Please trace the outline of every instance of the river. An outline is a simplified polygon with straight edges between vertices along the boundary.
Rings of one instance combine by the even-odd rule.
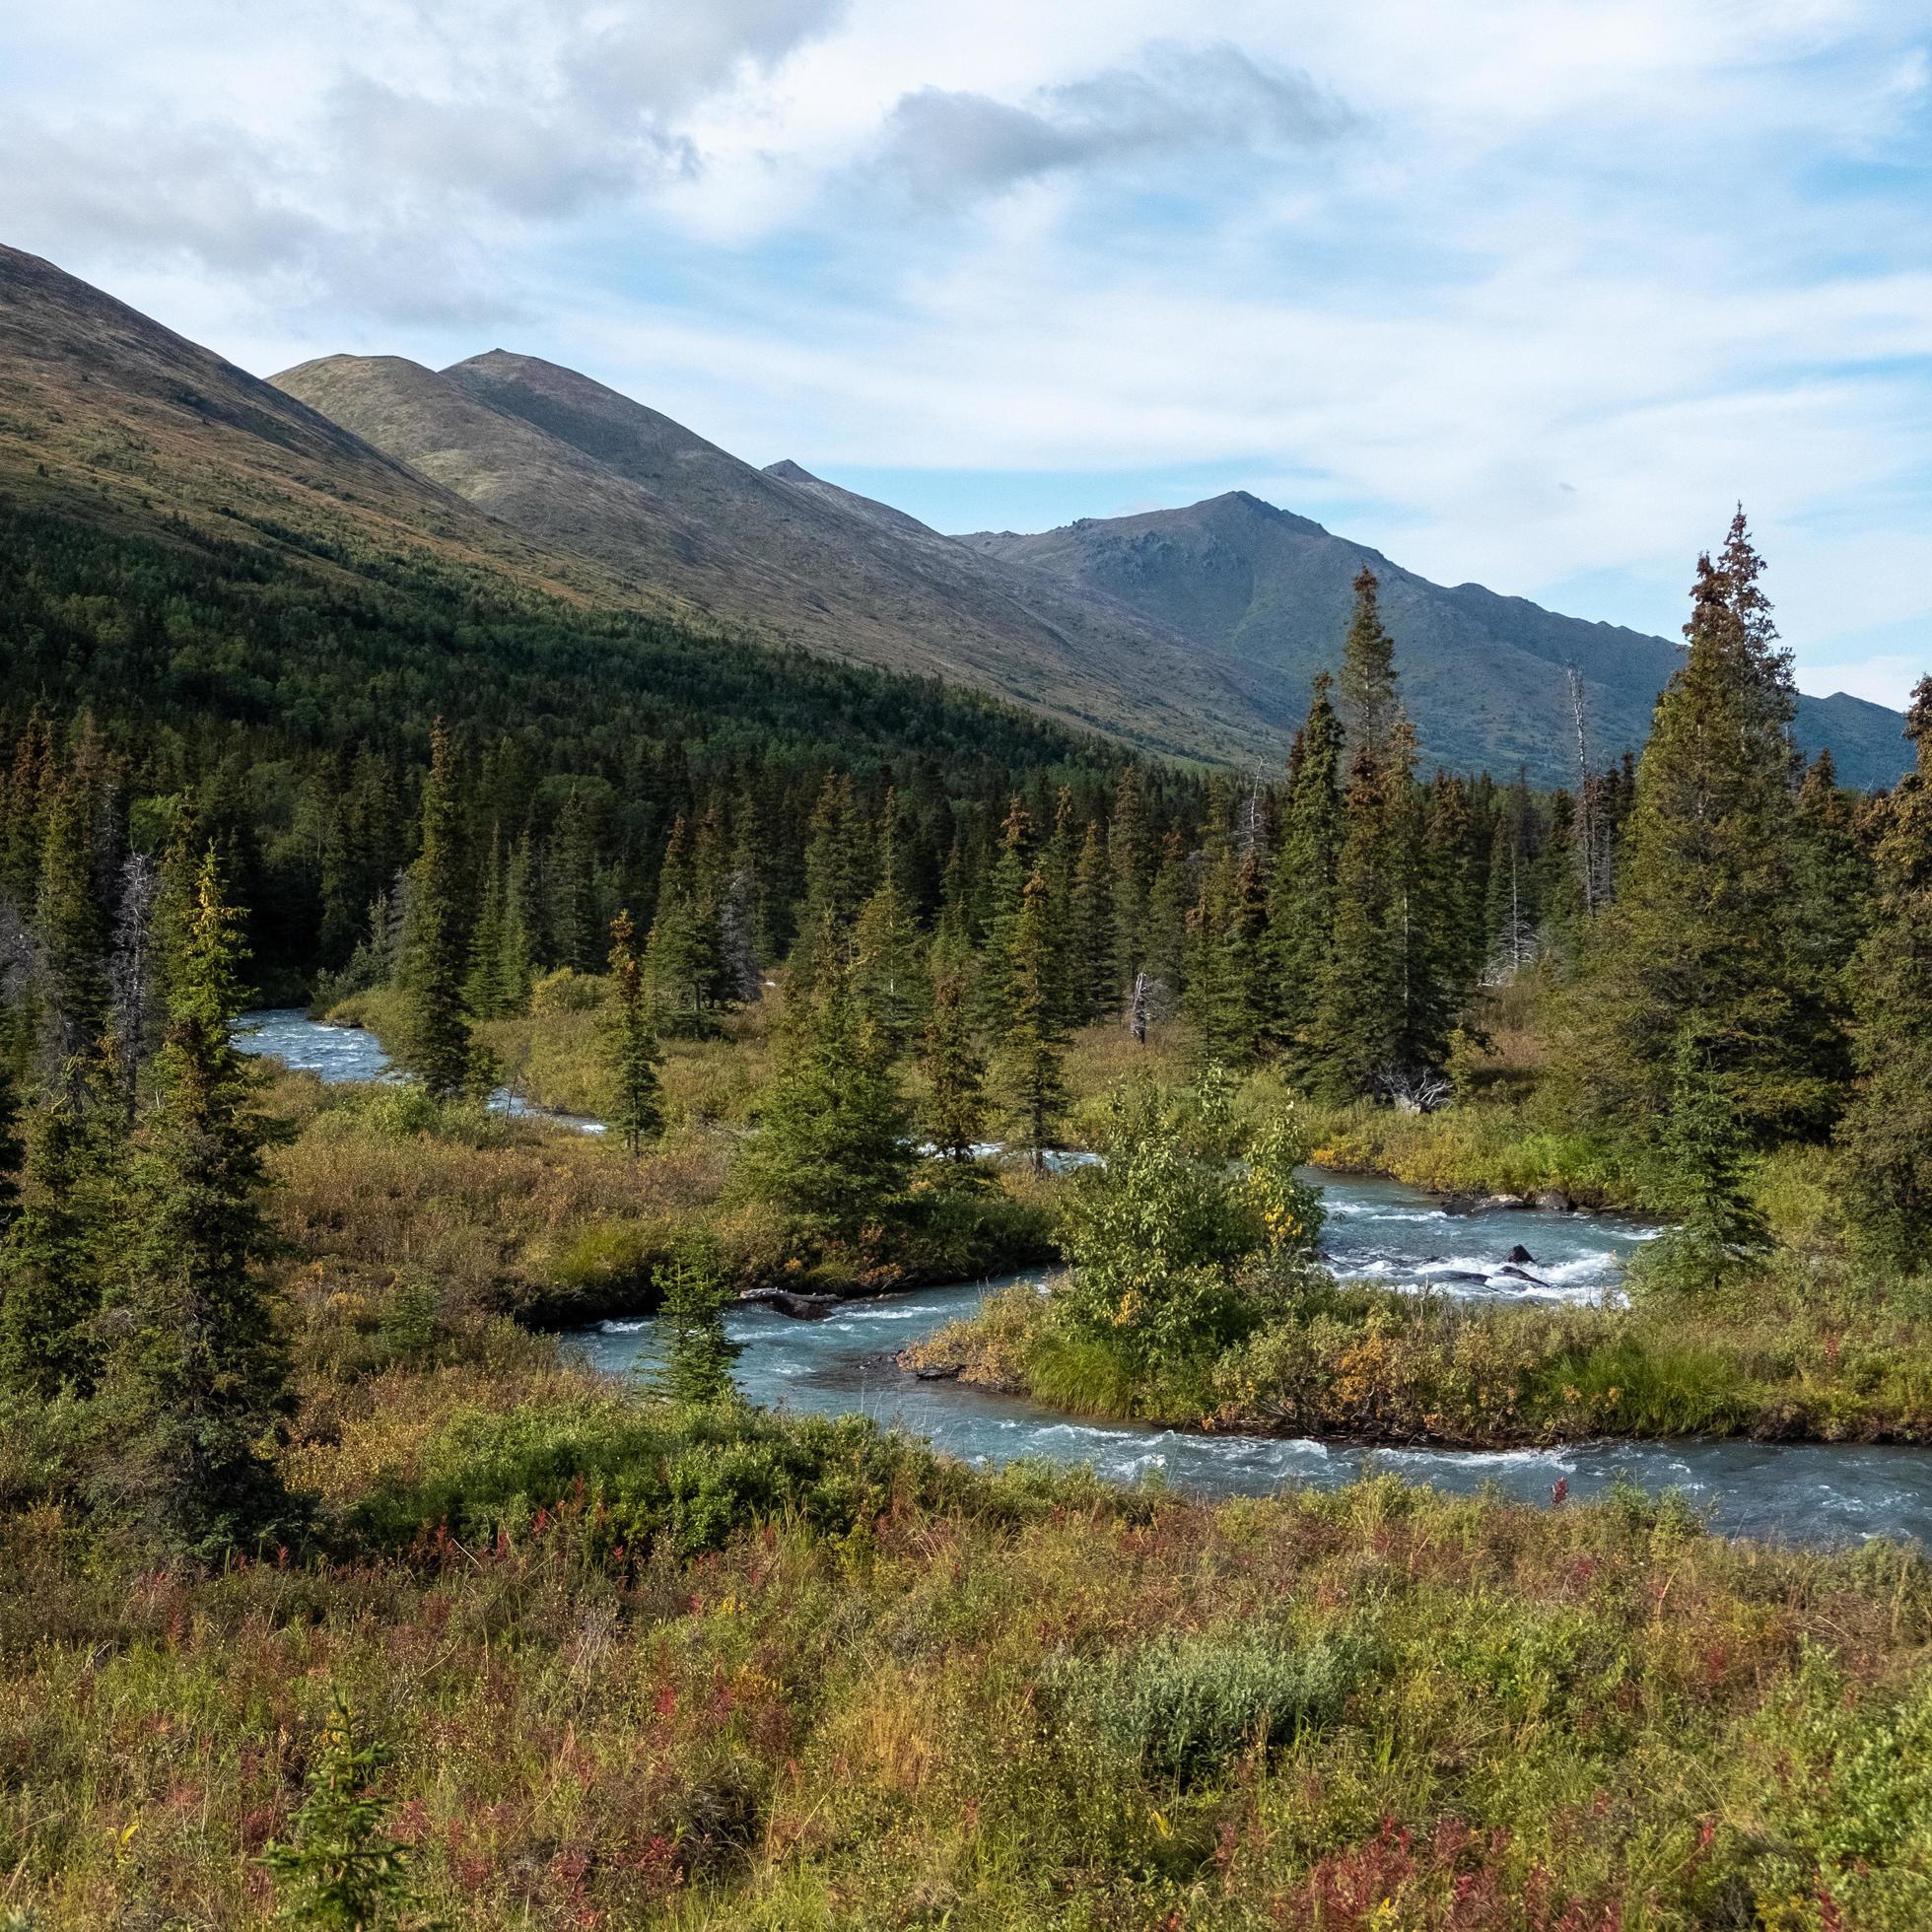
[[[921,1382],[893,1365],[900,1347],[965,1312],[999,1282],[944,1287],[845,1305],[828,1319],[801,1323],[755,1304],[733,1310],[726,1327],[743,1347],[736,1378],[752,1402],[826,1414],[861,1411],[968,1460],[999,1465],[1026,1455],[1092,1464],[1104,1478],[1127,1482],[1155,1477],[1194,1493],[1258,1495],[1290,1484],[1330,1486],[1384,1470],[1459,1493],[1489,1484],[1524,1500],[1547,1502],[1559,1480],[1580,1500],[1605,1489],[1622,1474],[1653,1492],[1678,1487],[1723,1532],[1828,1548],[1879,1535],[1932,1541],[1932,1452],[1903,1448],[1711,1440],[1596,1443],[1510,1452],[1362,1449],[1314,1441],[1174,1431],[1134,1424],[1087,1422],[946,1381]],[[1451,1217],[1431,1196],[1379,1177],[1314,1172],[1329,1214],[1324,1238],[1331,1265],[1343,1276],[1488,1300],[1587,1300],[1616,1293],[1627,1258],[1654,1230],[1624,1218],[1529,1209]],[[242,1045],[332,1081],[384,1078],[388,1066],[379,1043],[364,1030],[322,1026],[292,1009],[245,1015]],[[647,1368],[654,1359],[654,1323],[609,1320],[575,1337],[593,1366],[619,1375]],[[1499,1273],[1517,1246],[1534,1257],[1515,1276]],[[506,1090],[495,1103],[513,1114],[539,1112]]]

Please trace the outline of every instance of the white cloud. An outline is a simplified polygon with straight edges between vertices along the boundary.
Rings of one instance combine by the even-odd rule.
[[[1300,73],[1267,66],[1226,42],[1199,47],[1164,41],[1149,48],[1139,67],[1116,68],[1044,89],[1018,104],[978,93],[924,87],[901,97],[887,117],[880,147],[868,167],[905,181],[919,200],[935,205],[962,203],[1057,172],[1223,151],[1240,155],[1325,145],[1348,131],[1354,119],[1343,104]]]

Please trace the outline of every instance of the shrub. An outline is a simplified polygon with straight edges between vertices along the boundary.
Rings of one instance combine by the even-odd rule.
[[[605,977],[580,973],[567,965],[543,976],[535,982],[530,995],[529,1009],[533,1016],[595,1011],[603,1005],[611,991],[611,982]]]
[[[474,1548],[520,1535],[541,1513],[575,1525],[588,1555],[601,1561],[620,1548],[636,1560],[660,1547],[681,1557],[719,1549],[762,1521],[792,1519],[820,1534],[846,1536],[885,1511],[900,1493],[936,1504],[974,1489],[973,1475],[861,1416],[788,1418],[746,1411],[683,1409],[608,1396],[572,1407],[459,1414],[423,1448],[415,1481],[379,1484],[349,1521],[351,1537],[374,1548],[401,1548],[441,1526]]]
[[[1076,1714],[1159,1780],[1185,1788],[1210,1780],[1239,1751],[1290,1745],[1299,1734],[1326,1726],[1340,1716],[1361,1667],[1353,1648],[1328,1639],[1297,1647],[1265,1626],[1222,1635],[1161,1635],[1125,1660],[1080,1660],[1064,1663],[1050,1675],[1050,1687],[1064,1709]]]

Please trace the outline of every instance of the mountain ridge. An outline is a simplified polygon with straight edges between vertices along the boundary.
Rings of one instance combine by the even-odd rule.
[[[1122,605],[1014,571],[910,519],[822,483],[759,470],[646,405],[546,360],[494,350],[435,373],[394,359],[331,357],[280,373],[273,381],[534,540],[584,554],[627,579],[663,584],[718,623],[883,668],[953,679],[1162,754],[1229,762],[1276,749],[1276,731],[1191,644]]]
[[[367,573],[415,555],[522,590],[965,687],[1149,752],[1226,767],[1278,762],[1306,707],[1309,677],[1338,660],[1352,574],[1367,560],[1380,574],[1404,690],[1429,762],[1563,784],[1574,762],[1561,668],[1578,660],[1590,681],[1594,755],[1599,763],[1639,742],[1682,647],[1465,584],[1447,588],[1245,490],[1126,518],[1083,518],[1051,532],[945,534],[787,459],[758,469],[666,416],[562,366],[498,348],[435,372],[401,357],[321,357],[266,382],[41,258],[0,246],[0,497],[104,524],[256,543],[323,572]],[[1900,715],[1843,694],[1802,701],[1798,736],[1808,750],[1829,741],[1847,784],[1888,784],[1905,765]]]
[[[1244,491],[1231,491],[1191,505],[1107,518],[1086,518],[1038,533],[977,531],[959,539],[979,551],[1138,609],[1238,666],[1237,681],[1268,692],[1280,677],[1304,689],[1317,670],[1337,668],[1357,571],[1365,564],[1376,573],[1405,699],[1430,757],[1455,768],[1511,772],[1520,764],[1546,784],[1573,775],[1573,725],[1564,673],[1575,664],[1586,684],[1593,761],[1602,762],[1642,744],[1657,695],[1682,658],[1683,644],[1599,620],[1576,618],[1476,583],[1439,586],[1373,549]],[[1795,736],[1809,754],[1829,743],[1846,783],[1888,784],[1905,769],[1900,714],[1839,692],[1826,699],[1801,695]]]

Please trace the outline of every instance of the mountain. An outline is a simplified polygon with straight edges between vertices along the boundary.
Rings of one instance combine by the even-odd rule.
[[[394,774],[420,763],[437,717],[550,784],[525,802],[547,823],[579,774],[589,792],[620,806],[634,830],[664,816],[660,778],[709,765],[809,776],[828,762],[868,774],[943,773],[948,785],[1001,806],[1018,774],[1058,768],[1110,787],[1125,755],[1120,744],[958,688],[764,646],[696,621],[665,585],[622,576],[583,551],[538,543],[316,411],[37,257],[0,248],[0,716],[16,726],[34,704],[93,718],[151,763],[144,782],[189,792],[219,769],[223,810],[251,799],[264,845],[247,859],[276,874],[298,847],[310,855],[325,813],[310,794],[369,757]],[[310,885],[251,894],[259,939],[282,968],[312,966],[316,913]],[[531,435],[549,486],[579,502],[620,480]],[[515,426],[454,390],[487,431],[509,435]]]
[[[492,351],[437,373],[393,357],[330,357],[282,373],[274,383],[395,458],[543,546],[596,561],[638,592],[666,589],[712,622],[742,633],[876,666],[956,681],[1162,753],[1226,762],[1278,753],[1284,713],[1234,685],[1229,667],[1124,605],[985,556],[895,512],[822,483],[792,463],[757,469],[656,412],[580,375],[536,358]]]
[[[39,258],[0,247],[0,512],[69,519],[105,532],[260,557],[360,594],[407,581],[434,599],[557,600],[597,629],[629,617],[932,680],[1014,702],[1064,727],[1097,730],[1149,751],[1222,765],[1276,764],[1306,705],[1308,677],[1338,656],[1352,577],[1363,560],[1378,570],[1407,696],[1430,760],[1561,783],[1572,766],[1563,667],[1574,660],[1587,676],[1596,757],[1638,744],[1677,651],[1668,641],[1560,616],[1471,585],[1444,589],[1302,518],[1244,496],[1032,535],[948,536],[787,461],[759,470],[657,412],[554,364],[494,350],[439,373],[398,358],[326,357],[265,382]],[[1847,783],[1886,784],[1904,768],[1898,715],[1841,695],[1801,705],[1800,740],[1831,746]]]
[[[351,555],[420,556],[453,568],[483,571],[520,588],[615,601],[607,574],[566,554],[537,550],[517,532],[350,433],[330,418],[38,257],[0,245],[0,486],[12,504],[123,530],[193,532],[338,565]]]
[[[1675,667],[1682,646],[1628,629],[1568,617],[1472,584],[1441,586],[1303,518],[1239,491],[1177,510],[1079,521],[1040,534],[978,532],[960,539],[978,552],[1095,596],[1122,602],[1220,658],[1238,687],[1259,702],[1271,701],[1283,683],[1303,692],[1316,671],[1337,666],[1356,574],[1365,563],[1380,580],[1383,614],[1395,642],[1403,694],[1430,762],[1507,774],[1524,765],[1535,783],[1564,783],[1573,773],[1574,726],[1564,671],[1573,663],[1583,675],[1594,763],[1642,746],[1657,694]],[[1907,768],[1899,714],[1845,695],[1800,699],[1796,736],[1810,753],[1829,744],[1845,784],[1888,786]]]

